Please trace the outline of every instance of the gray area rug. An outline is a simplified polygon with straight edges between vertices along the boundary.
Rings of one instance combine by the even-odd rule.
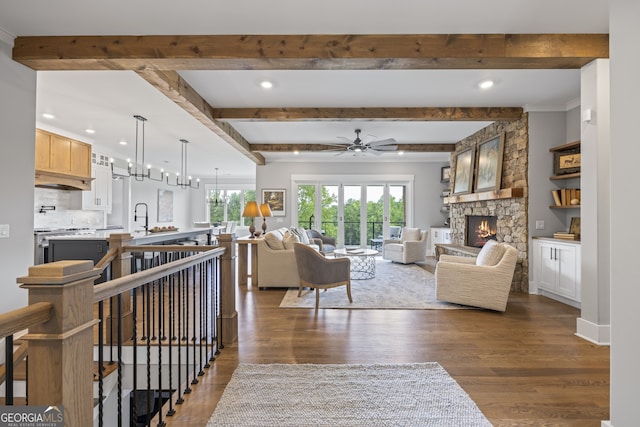
[[[438,301],[435,296],[435,276],[421,267],[413,264],[403,265],[384,260],[376,260],[376,277],[368,280],[352,280],[351,288],[353,303],[349,303],[345,286],[338,287],[320,291],[320,308],[357,309],[449,309],[470,308],[461,305]],[[278,307],[283,308],[315,308],[315,289],[303,289],[302,295],[298,298],[298,289],[289,289]]]
[[[206,427],[221,426],[245,427],[252,426],[378,426],[491,427],[490,423],[463,389],[437,362],[408,364],[341,365],[325,364],[240,364],[234,373]]]

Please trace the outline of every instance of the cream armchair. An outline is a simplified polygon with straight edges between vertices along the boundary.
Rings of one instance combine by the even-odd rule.
[[[423,262],[426,260],[427,242],[427,238],[428,232],[415,228],[403,228],[400,240],[394,239],[385,239],[383,242],[383,259],[389,260],[404,264],[419,262]]]
[[[517,250],[511,246],[491,240],[487,243],[476,257],[467,257],[447,255],[441,255],[435,271],[436,281],[436,298],[439,300],[504,312],[506,307],[517,260]]]

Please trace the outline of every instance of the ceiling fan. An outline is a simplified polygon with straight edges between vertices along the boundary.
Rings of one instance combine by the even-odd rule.
[[[327,145],[340,146],[340,149],[335,150],[345,150],[337,155],[351,152],[355,154],[362,153],[370,153],[378,155],[382,152],[396,151],[398,147],[395,139],[391,138],[381,140],[365,141],[360,138],[361,129],[355,129],[356,137],[353,141],[345,137],[337,137],[346,141],[346,143],[341,143],[329,144]]]

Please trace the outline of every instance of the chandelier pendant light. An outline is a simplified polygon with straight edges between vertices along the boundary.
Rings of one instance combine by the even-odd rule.
[[[188,176],[187,155],[187,145],[189,141],[185,139],[181,139],[181,160],[180,173],[176,173],[176,180],[174,185],[170,180],[168,175],[166,180],[167,184],[173,186],[177,186],[183,189],[191,188],[195,189],[199,188],[200,181],[198,178],[194,184],[192,177]]]
[[[144,181],[144,179],[149,179],[155,181],[164,181],[164,170],[160,169],[160,178],[152,177],[151,172],[152,167],[150,164],[146,165],[146,173],[145,170],[145,122],[148,120],[144,117],[139,115],[134,115],[136,122],[135,153],[133,163],[128,160],[127,174],[117,173],[114,170],[114,159],[111,159],[111,164],[112,176],[121,177],[132,177],[137,181]]]

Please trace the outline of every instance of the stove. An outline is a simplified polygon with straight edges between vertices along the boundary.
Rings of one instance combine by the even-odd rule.
[[[34,229],[34,266],[48,262],[48,255],[49,239],[60,236],[85,235],[95,234],[96,230],[86,227],[53,228],[42,228]]]

